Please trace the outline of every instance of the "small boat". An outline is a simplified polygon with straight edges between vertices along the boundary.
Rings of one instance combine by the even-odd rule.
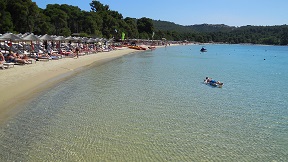
[[[137,50],[141,50],[140,46],[128,46],[128,48]]]
[[[145,47],[137,46],[128,46],[128,48],[138,50],[146,50],[146,48]]]
[[[206,85],[210,85],[214,87],[222,88],[222,87],[224,84],[222,82],[214,80],[211,78],[206,77],[204,80],[204,82]]]
[[[207,52],[207,48],[206,50],[203,46],[200,50],[202,52]]]
[[[148,48],[152,50],[157,48],[154,46],[149,46]]]

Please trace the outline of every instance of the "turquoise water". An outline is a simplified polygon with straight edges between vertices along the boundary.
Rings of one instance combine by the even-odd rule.
[[[197,45],[185,45],[161,48],[151,51],[129,55],[102,65],[93,67],[45,92],[27,104],[22,106],[23,111],[8,121],[0,127],[0,161],[254,161],[288,161],[288,88],[287,84],[288,76],[288,47],[277,46],[225,45],[205,45],[209,52],[199,53],[201,46]],[[202,83],[206,76],[225,82],[223,88],[215,88]]]

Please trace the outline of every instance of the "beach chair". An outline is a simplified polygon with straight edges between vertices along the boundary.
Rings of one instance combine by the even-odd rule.
[[[40,57],[36,59],[39,61],[48,61],[52,59],[49,57]]]
[[[34,59],[27,59],[26,65],[27,64],[35,64],[36,62],[36,60]]]
[[[6,67],[8,69],[12,67],[14,67],[15,63],[9,62],[10,63],[6,62],[2,64],[5,66],[3,67]]]
[[[5,68],[3,64],[0,64],[0,68],[4,70]]]

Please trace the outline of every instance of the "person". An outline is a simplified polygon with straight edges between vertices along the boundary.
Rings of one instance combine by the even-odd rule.
[[[25,61],[25,63],[26,63],[30,62],[27,60],[31,59],[25,54],[23,55],[22,55],[21,59]]]
[[[46,53],[42,53],[44,54],[37,53],[37,57],[36,55],[37,59],[50,59],[50,56]]]
[[[213,80],[211,77],[210,83],[216,83],[216,80]]]
[[[11,62],[15,62],[15,55],[14,57],[13,52],[12,52],[7,55],[7,59],[6,59],[8,63]]]
[[[76,57],[79,58],[79,56],[80,48],[78,47],[77,46],[75,50],[76,52]]]
[[[26,54],[22,55],[19,55],[17,52],[16,54],[15,63],[26,64],[31,62],[27,61],[30,59]]]
[[[217,81],[211,78],[207,77],[204,79],[204,83],[207,84],[209,84],[213,86],[215,86],[222,87],[223,85],[223,83],[219,81]]]
[[[11,52],[7,57],[7,62],[10,63],[12,62],[13,63],[25,64],[26,62],[26,60],[22,59],[22,57],[17,53]]]
[[[216,84],[221,85],[223,85],[223,83],[219,81],[217,81]]]
[[[6,62],[5,59],[4,55],[0,52],[0,64],[2,64]]]
[[[204,83],[206,83],[206,84],[211,82],[212,78],[207,77],[204,79]]]
[[[25,64],[25,61],[20,57],[18,53],[17,54],[13,52],[12,52],[8,55],[7,62],[11,62],[16,63]]]
[[[27,55],[28,54],[23,54],[21,58],[22,58],[22,61],[23,59],[26,64],[32,64],[34,60],[35,61],[37,60],[35,60]]]

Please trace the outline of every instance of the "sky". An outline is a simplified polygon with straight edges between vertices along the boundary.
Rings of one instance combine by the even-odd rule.
[[[209,24],[223,24],[231,26],[244,26],[248,25],[263,26],[268,26],[288,24],[288,0],[196,0],[125,0],[97,0],[104,5],[109,5],[109,10],[117,11],[125,17],[138,18],[146,17],[155,20],[159,20],[172,22],[180,25]],[[89,4],[93,0],[31,0],[34,2],[41,8],[45,9],[47,4],[66,4],[74,6],[78,6],[81,10],[90,11],[91,9]]]

